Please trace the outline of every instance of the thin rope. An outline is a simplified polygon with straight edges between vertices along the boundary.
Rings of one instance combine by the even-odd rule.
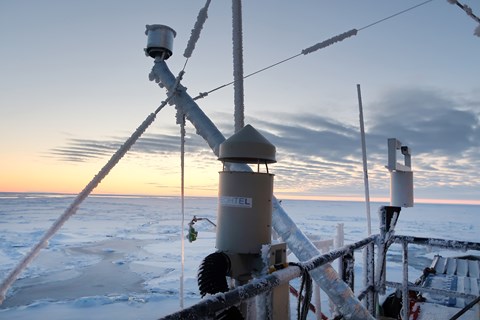
[[[368,28],[385,21],[402,14],[415,9],[428,3],[433,1],[435,0],[428,0],[421,3],[403,10],[385,18],[379,20],[363,27],[358,29],[358,31],[360,31]]]
[[[187,64],[189,60],[189,58],[186,58],[184,65],[182,69],[182,71],[185,71]]]
[[[300,53],[298,54],[290,57],[273,64],[246,75],[242,78],[244,79],[248,78],[252,76],[267,70],[283,63],[293,59],[304,54]],[[236,81],[232,81],[225,84],[215,88],[209,91],[201,93],[197,96],[193,98],[193,100],[197,100],[201,98],[203,98],[216,91],[223,88],[233,84]]]
[[[361,28],[357,29],[353,29],[348,32],[353,32],[353,30],[359,31],[367,29],[380,23],[407,12],[413,10],[435,0],[428,0],[421,3],[406,9],[387,17],[369,24]],[[303,49],[302,52],[282,60],[263,68],[251,73],[244,76],[243,79],[245,79],[262,72],[284,63],[289,61],[302,55],[304,55],[303,51],[307,49]],[[216,91],[231,85],[235,83],[235,79],[234,81],[229,82],[208,91],[199,93],[193,100],[197,100],[203,98]],[[335,36],[321,43],[326,43],[335,39],[339,36]]]
[[[180,127],[181,139],[181,153],[180,157],[181,161],[181,268],[180,291],[180,308],[183,309],[184,307],[184,283],[185,249],[185,237],[184,233],[185,215],[185,179],[185,119],[185,114],[182,114],[181,119]]]
[[[362,157],[364,180],[365,203],[366,207],[367,227],[367,235],[370,236],[371,234],[371,222],[370,201],[369,184],[368,175],[367,154],[365,133],[364,124],[363,107],[360,84],[357,84],[357,91],[359,111],[360,134],[361,138]]]

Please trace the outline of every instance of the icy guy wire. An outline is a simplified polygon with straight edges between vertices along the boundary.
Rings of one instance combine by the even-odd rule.
[[[43,248],[48,247],[48,242],[65,223],[72,216],[76,213],[80,205],[110,172],[114,167],[129,150],[156,118],[156,114],[174,97],[177,87],[183,74],[183,70],[177,78],[174,86],[167,98],[154,112],[149,115],[135,131],[115,153],[110,159],[77,196],[69,207],[65,211],[46,232],[37,244],[33,248],[20,262],[4,280],[0,287],[0,306],[6,298],[6,293],[10,287],[27,266],[33,261]]]
[[[480,18],[478,17],[474,14],[472,9],[467,5],[463,4],[456,0],[446,0],[451,4],[455,4],[464,11],[465,11],[465,13],[477,22],[479,23],[479,24],[474,31],[474,35],[480,37],[480,22]]]
[[[282,60],[244,76],[242,80],[262,72],[300,56],[305,55],[326,47],[350,37],[356,35],[360,31],[364,30],[373,26],[380,23],[407,12],[415,9],[428,3],[434,0],[428,0],[421,3],[396,13],[387,17],[374,22],[363,27],[358,29],[353,29],[328,39],[322,42],[316,44],[308,48],[304,49],[299,53],[288,58]],[[203,98],[216,91],[223,88],[236,83],[237,80],[235,80],[222,85],[217,87],[209,91],[199,93],[196,97],[193,98],[194,101]]]
[[[380,23],[407,12],[415,9],[428,3],[434,1],[432,0],[428,0],[408,8],[396,13],[384,18],[365,26],[357,30],[360,31],[366,29]]]
[[[155,113],[151,113],[132,135],[116,152],[107,163],[77,196],[72,203],[66,210],[54,223],[37,244],[23,259],[10,274],[9,274],[0,287],[0,304],[2,304],[5,298],[6,293],[9,288],[17,278],[20,273],[32,262],[42,249],[48,246],[48,242],[51,238],[64,224],[68,219],[76,213],[80,205],[97,186],[103,179],[128,151],[131,147],[138,139],[155,119]]]
[[[199,12],[196,23],[195,23],[194,27],[191,32],[191,36],[187,44],[187,46],[184,52],[183,56],[188,59],[189,58],[190,58],[192,54],[196,44],[200,36],[201,31],[205,22],[208,17],[208,10],[211,0],[207,0],[206,4],[205,5]]]
[[[185,70],[187,64],[192,54],[196,44],[199,39],[202,30],[208,16],[208,10],[211,0],[207,0],[205,6],[200,10],[193,28],[191,32],[191,35],[188,42],[183,55],[186,59],[182,71]]]

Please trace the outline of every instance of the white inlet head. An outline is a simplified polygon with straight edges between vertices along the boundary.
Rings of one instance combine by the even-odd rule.
[[[176,31],[169,27],[164,25],[155,24],[153,25],[146,25],[146,29],[145,33],[148,37],[147,44],[147,48],[145,48],[145,52],[147,56],[154,58],[159,57],[165,60],[169,58],[172,54],[173,46],[173,40],[176,35]]]

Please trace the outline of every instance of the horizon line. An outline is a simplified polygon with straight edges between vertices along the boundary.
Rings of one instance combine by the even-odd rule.
[[[280,200],[294,200],[317,201],[327,201],[350,202],[365,202],[365,198],[358,196],[326,196],[304,195],[295,195],[289,194],[284,197],[276,197]],[[480,205],[480,200],[453,199],[418,198],[414,200],[414,204],[435,204],[458,205]],[[166,194],[162,195],[158,194],[144,194],[122,193],[91,193],[90,196],[131,197],[176,197],[180,198],[182,195],[174,194]],[[30,194],[53,195],[57,195],[74,196],[78,195],[77,193],[65,192],[17,191],[0,191],[0,194]],[[371,203],[380,203],[382,202],[389,203],[389,197],[372,197],[370,200]],[[217,195],[186,195],[186,198],[217,198]]]

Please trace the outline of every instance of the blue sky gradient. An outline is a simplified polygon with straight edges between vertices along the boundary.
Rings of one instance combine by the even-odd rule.
[[[480,85],[478,81],[480,41],[472,32],[479,25],[457,7],[443,0],[436,0],[409,12],[360,31],[358,35],[314,53],[299,57],[245,80],[245,123],[251,123],[277,146],[279,162],[271,167],[276,175],[276,191],[284,195],[362,197],[363,189],[356,83],[362,86],[371,189],[373,197],[387,197],[389,185],[386,163],[387,138],[395,137],[412,148],[416,198],[480,201]],[[142,52],[146,44],[145,25],[159,23],[175,28],[174,54],[167,63],[175,74],[184,66],[185,59],[182,55],[203,1],[102,1],[18,0],[0,2],[0,73],[0,126],[3,176],[0,191],[60,191],[67,178],[58,179],[58,169],[72,180],[73,186],[64,191],[80,190],[97,170],[83,171],[84,166],[100,169],[109,156],[165,97],[165,91],[147,80],[153,61]],[[307,47],[354,28],[358,29],[416,4],[421,1],[339,1],[335,2],[303,1],[243,0],[244,69],[247,74],[299,53]],[[213,0],[205,26],[187,67],[183,82],[192,97],[232,80],[231,27],[231,2]],[[155,123],[133,149],[118,177],[132,175],[140,165],[152,171],[136,183],[138,193],[172,193],[166,187],[178,190],[178,182],[160,181],[166,171],[178,175],[178,128],[175,124],[175,109],[171,107],[162,110]],[[189,190],[203,189],[215,195],[219,163],[189,126],[187,145],[187,168],[200,182],[190,181]],[[227,137],[233,133],[233,88],[226,87],[197,102]],[[479,2],[469,1],[474,13],[480,14]],[[121,192],[122,188],[109,190],[107,186],[100,191]]]

